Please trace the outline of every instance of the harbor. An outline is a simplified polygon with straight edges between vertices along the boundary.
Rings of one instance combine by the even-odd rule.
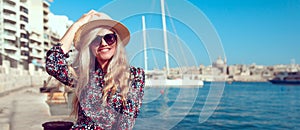
[[[299,111],[299,103],[294,102],[299,100],[300,87],[279,85],[275,85],[268,82],[234,82],[231,84],[226,84],[223,95],[218,107],[208,120],[203,123],[198,122],[203,106],[210,87],[210,83],[204,84],[203,88],[192,88],[195,92],[190,94],[188,98],[195,99],[189,101],[190,107],[178,106],[174,104],[182,102],[182,101],[175,97],[185,88],[171,87],[173,88],[167,88],[159,87],[146,89],[145,94],[144,104],[142,108],[141,113],[137,121],[134,129],[138,130],[142,128],[145,129],[159,129],[163,128],[178,129],[189,129],[193,130],[200,129],[232,129],[236,128],[259,129],[299,129],[300,119],[299,115],[295,113]],[[46,102],[48,94],[39,93],[39,87],[28,87],[0,96],[0,130],[17,130],[21,129],[26,130],[39,130],[43,129],[42,123],[53,121],[73,121],[69,114],[65,113],[67,109],[61,106],[56,107],[55,114],[51,114],[50,107]],[[160,114],[166,114],[166,117],[162,117],[164,124],[160,125],[151,125],[151,122],[145,123],[146,118],[150,120]],[[171,113],[166,110],[170,108],[175,111],[175,113]],[[172,121],[182,119],[177,123],[172,124]],[[152,119],[152,123],[159,123]],[[181,115],[187,111],[188,111],[185,116]],[[164,93],[160,92],[164,89]],[[189,106],[185,102],[185,106]],[[68,104],[60,104],[66,106]],[[271,118],[273,120],[267,120]]]
[[[268,2],[259,0],[245,1],[221,1],[181,0],[133,1],[127,0],[103,1],[72,1],[72,6],[65,7],[71,1],[47,0],[0,0],[0,119],[0,130],[57,130],[56,127],[65,127],[70,128],[75,122],[75,118],[71,114],[75,88],[71,88],[64,85],[47,73],[45,69],[46,54],[49,49],[58,43],[65,33],[80,16],[91,10],[107,13],[114,19],[123,23],[130,30],[130,43],[125,47],[128,63],[133,66],[143,68],[145,76],[144,96],[133,130],[163,130],[236,129],[296,129],[300,129],[300,74],[299,41],[300,21],[299,17],[300,1],[298,0]],[[67,61],[75,70],[79,68],[73,62],[77,55],[77,51],[73,45],[67,57]]]
[[[292,101],[297,101],[298,96],[296,96],[299,91],[297,85],[281,85],[273,84],[266,79],[273,79],[276,73],[287,71],[295,72],[299,70],[299,65],[295,64],[268,66],[258,67],[254,65],[247,65],[225,66],[221,66],[216,60],[212,66],[203,67],[187,67],[178,69],[174,68],[170,68],[170,74],[167,76],[164,70],[157,70],[146,73],[146,79],[145,98],[140,117],[137,120],[135,129],[141,129],[145,125],[150,129],[157,127],[145,122],[158,120],[154,115],[163,115],[167,116],[160,121],[169,124],[173,121],[179,121],[171,126],[163,126],[167,129],[203,129],[207,128],[216,129],[225,127],[228,128],[235,128],[244,127],[243,125],[218,123],[218,121],[223,120],[219,111],[219,107],[205,122],[213,126],[197,122],[200,117],[199,115],[203,110],[206,99],[211,88],[211,84],[215,82],[224,82],[224,92],[216,97],[220,97],[220,103],[214,102],[208,104],[220,107],[229,103],[225,101],[232,100],[239,100],[236,102],[249,102],[251,107],[255,107],[258,100],[252,102],[247,100],[251,95],[245,94],[249,92],[255,95],[260,94],[260,96],[269,96],[273,93],[277,93],[276,104],[266,104],[271,98],[264,100],[260,100],[266,108],[276,115],[269,116],[276,116],[280,119],[289,118],[281,115],[283,114],[277,108],[278,104],[283,109],[292,109],[291,113],[298,108]],[[72,93],[57,81],[53,78],[49,80],[49,76],[44,71],[24,70],[1,66],[1,73],[0,112],[0,130],[16,130],[20,129],[37,130],[43,129],[43,124],[50,122],[73,122],[74,118],[70,116],[71,110]],[[242,114],[234,110],[224,113],[227,114],[244,115],[245,120],[244,124],[249,124],[248,128],[266,128],[277,122],[268,122],[264,125],[257,122],[251,122],[252,118],[260,120],[265,120],[265,116],[258,117],[251,117],[252,113],[244,105]],[[296,123],[286,122],[287,126],[279,123],[279,128],[300,128]],[[202,84],[198,86],[187,84],[190,79],[193,81],[201,81]],[[42,92],[41,87],[55,88],[54,91]],[[208,75],[208,70],[217,70],[217,75]],[[235,122],[242,117],[238,117],[225,121],[229,122]],[[232,72],[229,70],[237,70],[234,76],[228,74]],[[181,102],[185,104],[183,108],[179,107],[177,103],[181,104]],[[293,104],[287,105],[283,104],[289,100]],[[182,69],[185,72],[192,72],[192,74],[182,74]],[[298,117],[293,117],[295,122],[299,122]],[[174,82],[167,83],[167,78]],[[251,111],[259,113],[260,109]],[[169,113],[170,108],[176,111]],[[45,87],[45,81],[49,81]],[[154,81],[158,82],[156,86]],[[192,102],[184,102],[188,100]],[[291,116],[296,114],[288,114]],[[223,109],[231,109],[232,105],[230,108]]]

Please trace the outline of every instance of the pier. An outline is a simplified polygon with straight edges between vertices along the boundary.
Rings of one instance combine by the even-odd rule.
[[[13,92],[10,92],[0,97],[0,129],[3,130],[42,130],[43,128],[42,124],[46,122],[53,121],[72,121],[72,118],[68,115],[52,115],[50,111],[49,105],[46,103],[47,97],[48,99],[47,94],[43,93],[40,93],[39,88],[39,86],[36,86],[32,87],[26,87]]]

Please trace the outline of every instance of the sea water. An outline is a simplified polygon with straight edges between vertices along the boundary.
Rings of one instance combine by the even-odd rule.
[[[211,129],[281,129],[300,129],[300,86],[279,85],[275,85],[268,82],[234,82],[230,84],[225,83],[223,87],[219,102],[217,101],[210,103],[207,98],[212,87],[211,83],[206,83],[201,87],[161,87],[145,88],[145,94],[143,104],[138,118],[137,119],[134,129],[138,130],[143,129],[163,129],[186,130]],[[200,121],[199,118],[204,118],[199,114],[205,111],[204,106],[206,102],[206,105],[216,106],[211,114],[206,114],[208,120]]]

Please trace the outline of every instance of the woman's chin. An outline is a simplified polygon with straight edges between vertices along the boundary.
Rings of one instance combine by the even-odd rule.
[[[102,55],[98,55],[97,58],[102,61],[108,60],[111,59],[112,55],[106,54],[100,54]]]

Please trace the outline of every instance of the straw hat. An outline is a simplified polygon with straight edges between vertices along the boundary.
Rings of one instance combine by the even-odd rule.
[[[96,15],[92,16],[88,23],[85,24],[80,27],[75,34],[74,39],[73,38],[74,45],[77,50],[80,48],[80,43],[77,42],[79,42],[81,37],[88,32],[92,31],[93,29],[101,27],[112,28],[118,35],[122,41],[125,47],[127,45],[130,39],[130,34],[128,29],[123,24],[119,22],[114,20],[106,14],[104,13],[100,13],[99,12],[100,16]]]

